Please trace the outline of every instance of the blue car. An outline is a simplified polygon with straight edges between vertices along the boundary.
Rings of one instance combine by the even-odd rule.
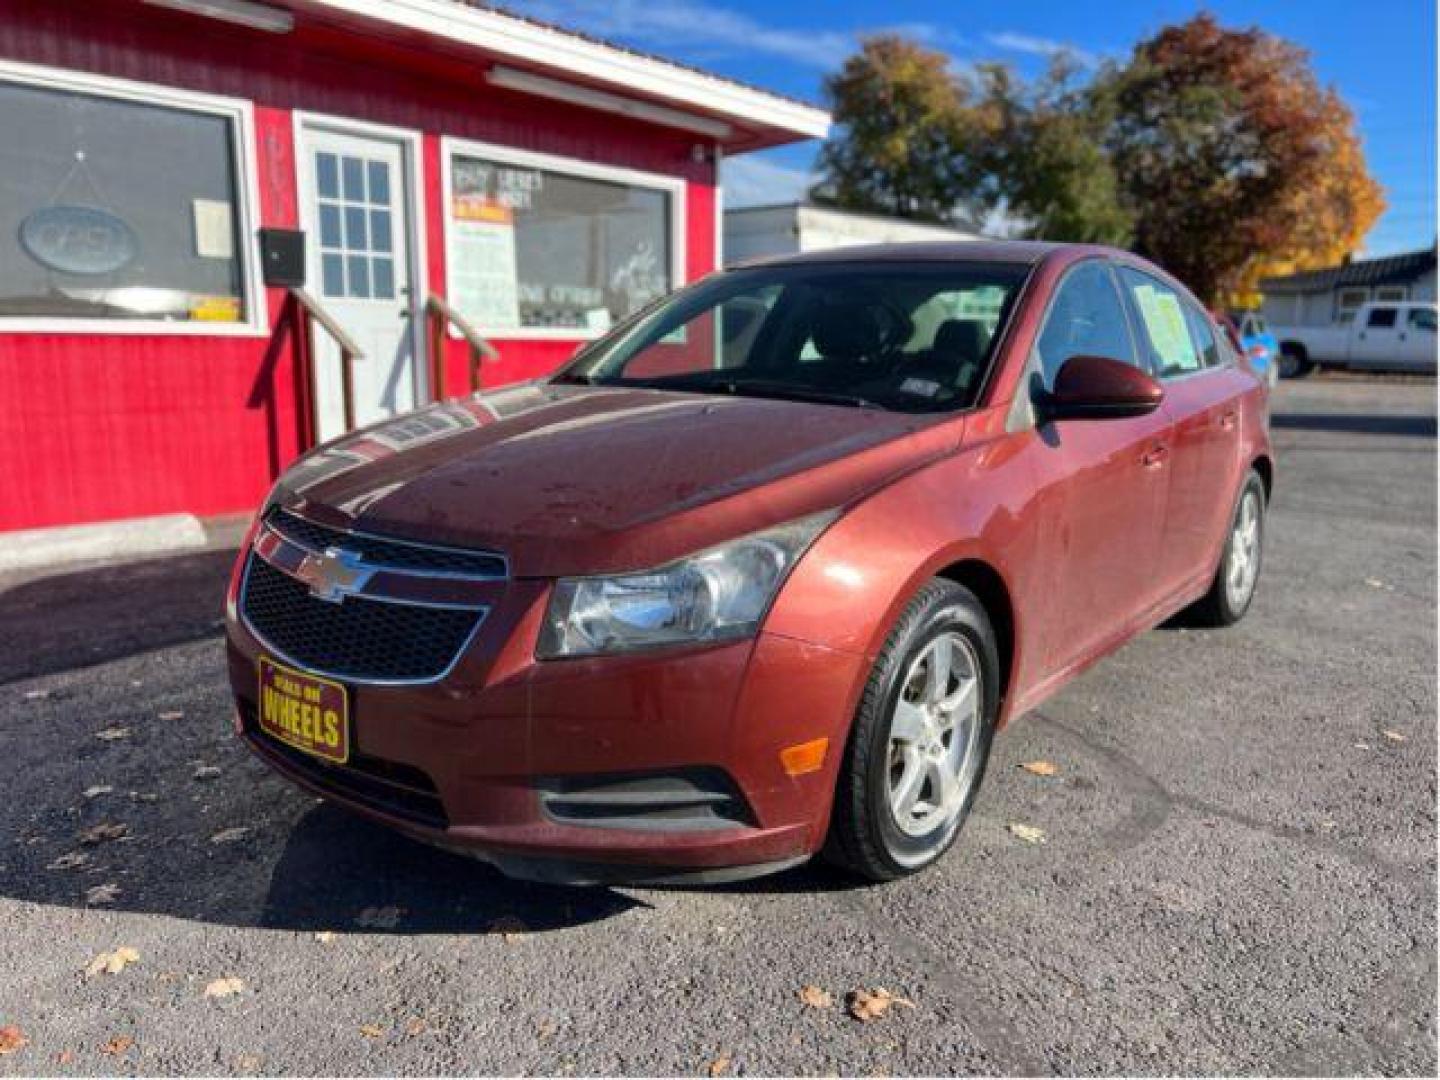
[[[1264,316],[1258,311],[1235,310],[1227,315],[1254,370],[1272,387],[1277,383],[1280,376],[1280,353],[1278,340],[1270,331]]]

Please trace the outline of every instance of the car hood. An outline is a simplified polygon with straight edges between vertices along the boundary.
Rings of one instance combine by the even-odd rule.
[[[562,386],[540,382],[429,407],[338,439],[307,455],[284,475],[271,499],[323,523],[428,543],[497,550],[509,556],[514,576],[554,576],[641,569],[792,519],[843,505],[956,446],[964,420],[777,400],[707,396],[631,388]]]

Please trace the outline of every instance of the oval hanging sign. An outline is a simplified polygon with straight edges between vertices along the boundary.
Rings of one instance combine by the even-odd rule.
[[[110,273],[130,263],[138,253],[138,238],[126,221],[109,212],[92,207],[59,205],[43,208],[28,215],[20,224],[19,237],[22,248],[34,259],[51,270],[78,275],[98,275]]]

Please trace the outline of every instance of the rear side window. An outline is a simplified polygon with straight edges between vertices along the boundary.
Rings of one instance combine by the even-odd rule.
[[[1389,328],[1394,327],[1396,323],[1397,309],[1389,307],[1377,307],[1370,310],[1366,324],[1367,328]]]
[[[1088,261],[1069,271],[1059,287],[1036,345],[1045,387],[1052,388],[1056,374],[1065,361],[1076,355],[1101,356],[1139,366],[1125,313],[1108,266],[1100,261]]]
[[[1414,308],[1409,310],[1408,323],[1412,329],[1435,332],[1437,327],[1437,315],[1435,309]]]
[[[1216,367],[1222,362],[1214,327],[1210,319],[1200,310],[1189,304],[1185,304],[1185,312],[1191,331],[1205,367]]]
[[[1121,267],[1119,271],[1128,299],[1132,303],[1140,330],[1142,348],[1148,349],[1151,365],[1161,378],[1178,377],[1202,370],[1206,363],[1191,329],[1185,303],[1176,291],[1157,279],[1128,267]],[[1215,346],[1212,332],[1209,339],[1212,352]]]

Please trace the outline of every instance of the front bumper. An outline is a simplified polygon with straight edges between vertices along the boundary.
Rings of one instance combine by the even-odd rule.
[[[511,582],[452,671],[438,682],[418,686],[350,684],[352,761],[346,766],[328,765],[277,742],[256,727],[257,659],[267,650],[238,616],[228,621],[228,659],[240,735],[265,763],[302,787],[427,842],[487,859],[512,876],[566,882],[722,880],[769,872],[804,860],[822,844],[850,715],[867,670],[864,658],[774,635],[723,645],[618,657],[536,662],[533,647],[549,590],[541,582]],[[781,762],[781,749],[819,738],[830,739],[822,765],[815,771],[792,777]],[[586,793],[588,808],[577,816],[574,797],[556,802],[556,792]],[[657,781],[666,798],[653,799]]]

